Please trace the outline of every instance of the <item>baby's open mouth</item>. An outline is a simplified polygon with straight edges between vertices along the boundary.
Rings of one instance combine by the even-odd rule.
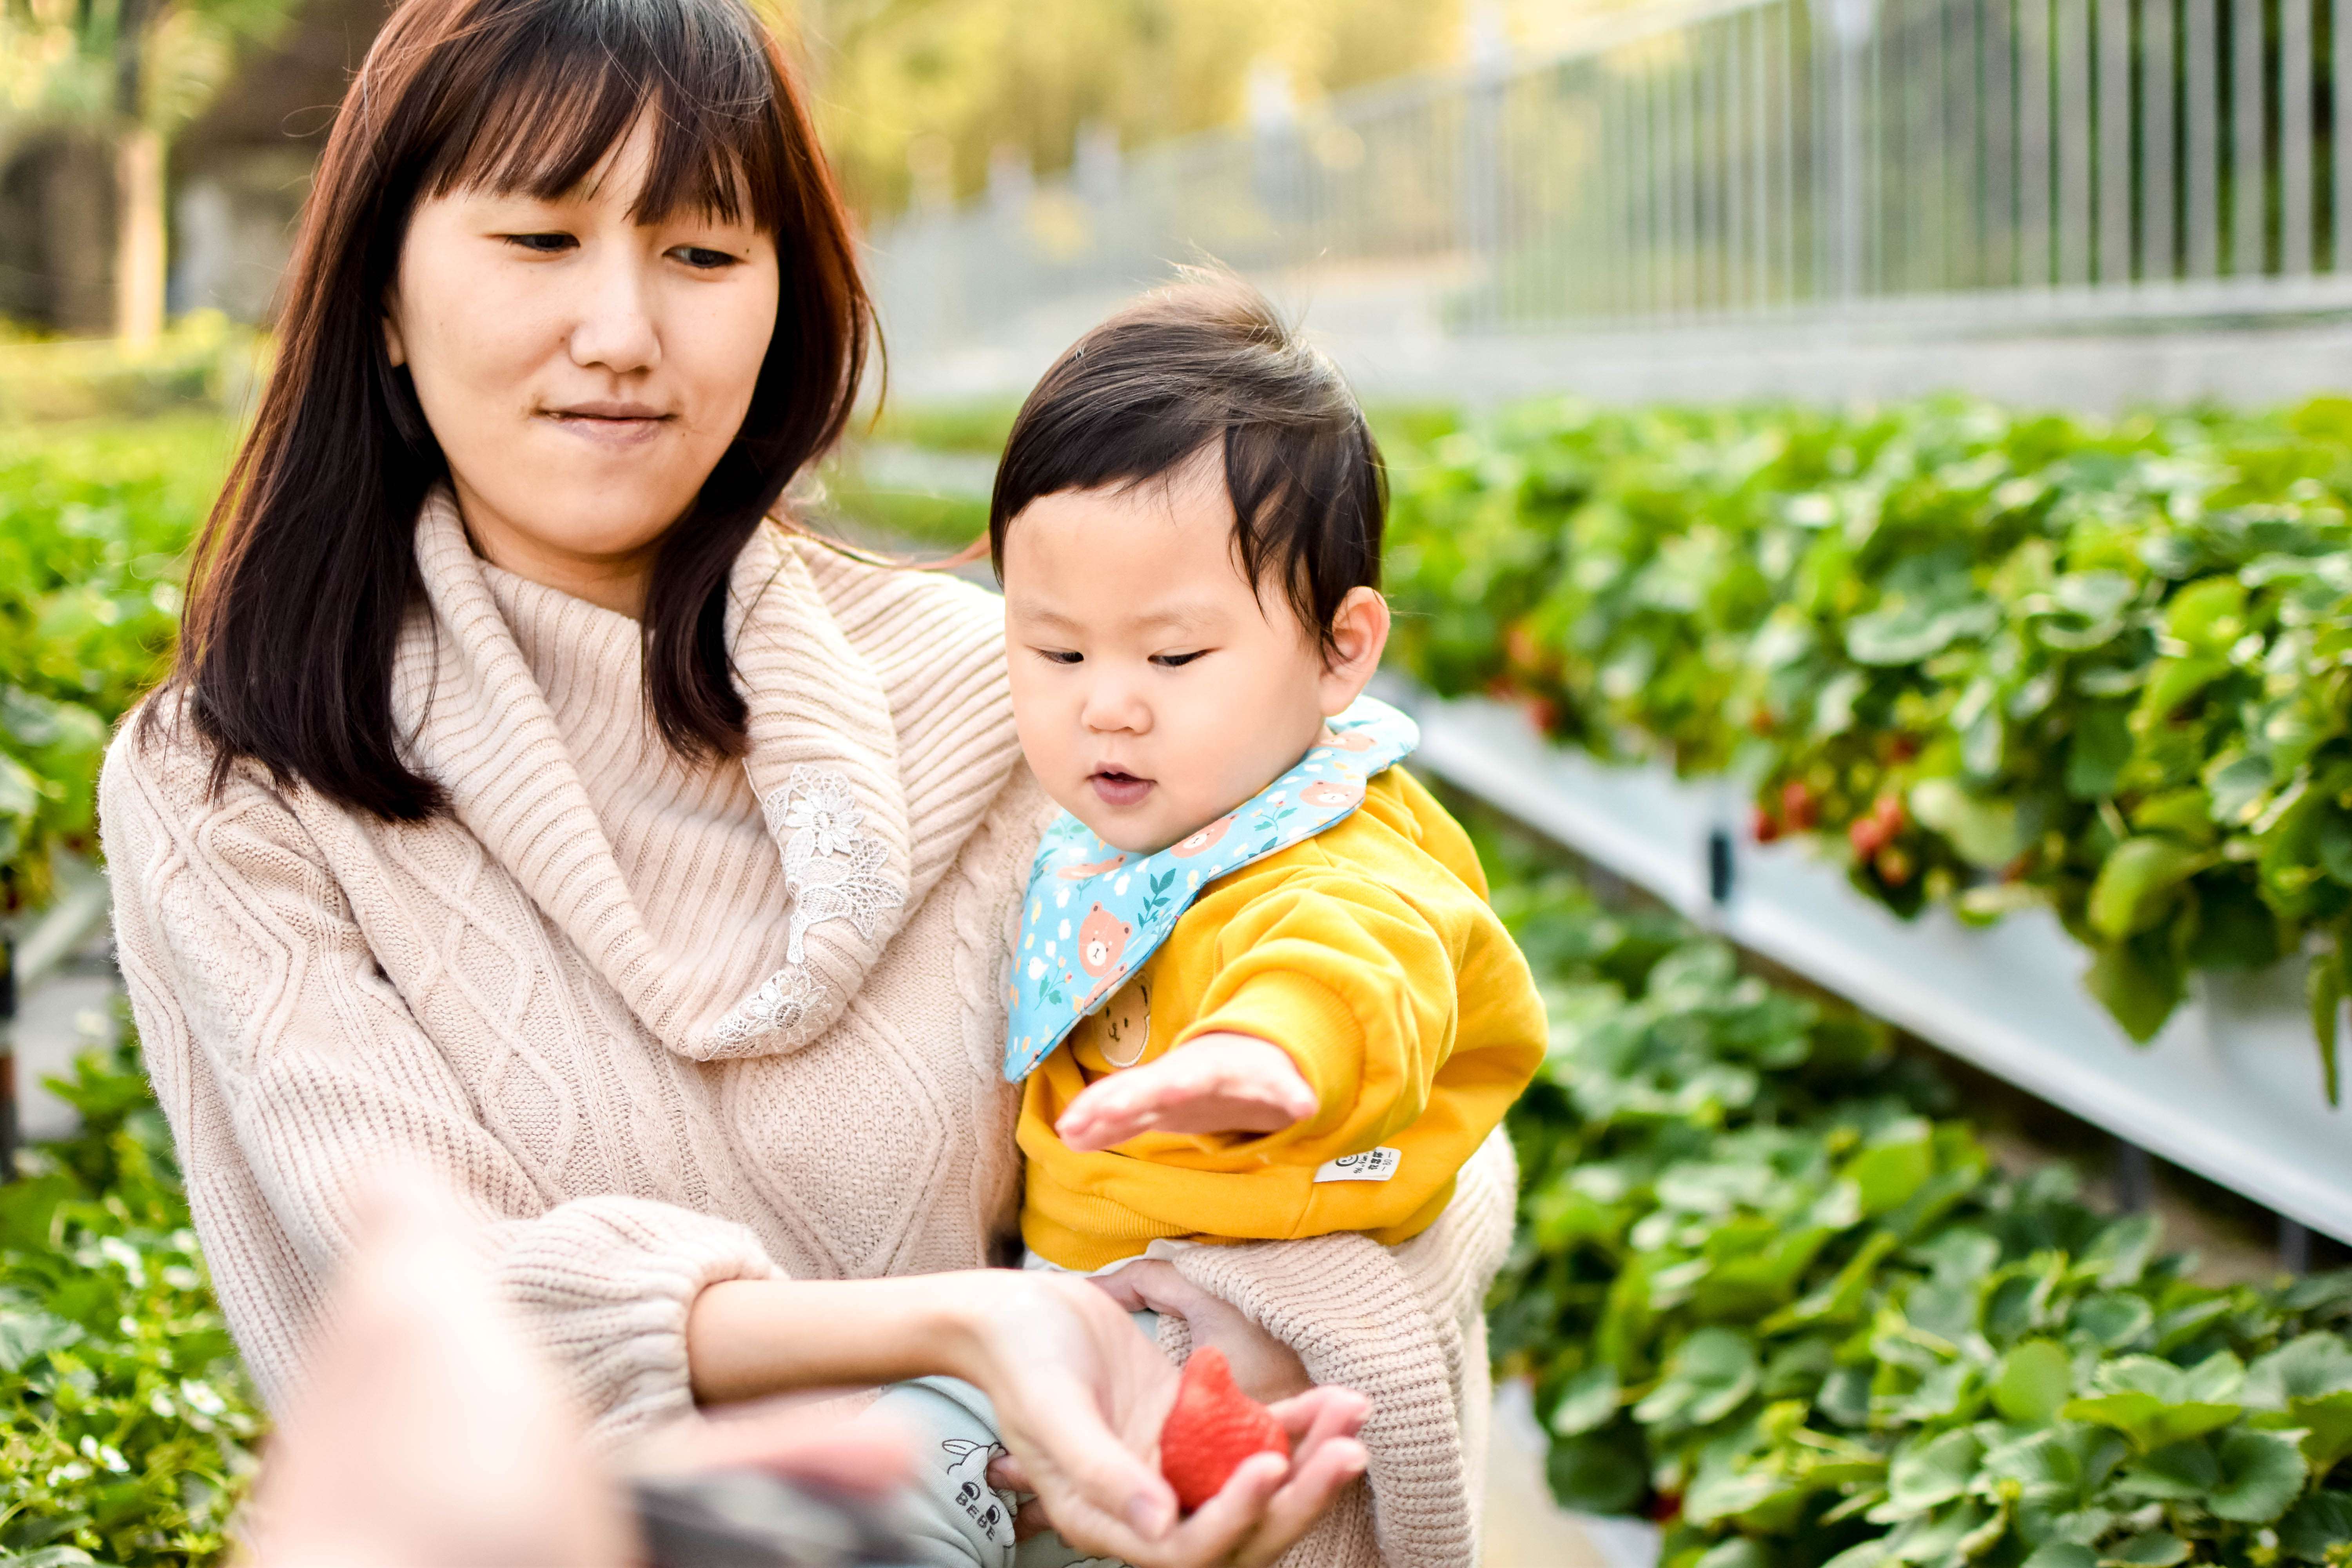
[[[1153,786],[1153,782],[1115,768],[1100,768],[1089,775],[1089,781],[1100,800],[1113,806],[1130,806],[1141,801]]]

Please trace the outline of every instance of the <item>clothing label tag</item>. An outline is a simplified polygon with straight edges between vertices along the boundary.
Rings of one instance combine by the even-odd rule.
[[[1401,1151],[1393,1147],[1381,1146],[1363,1152],[1340,1157],[1326,1163],[1317,1169],[1314,1178],[1316,1184],[1336,1182],[1387,1182],[1394,1176],[1401,1163]]]

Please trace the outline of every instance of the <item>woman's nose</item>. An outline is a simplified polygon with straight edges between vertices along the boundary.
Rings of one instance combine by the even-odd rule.
[[[627,246],[607,245],[583,279],[585,291],[570,340],[571,357],[579,365],[599,367],[621,374],[650,369],[660,361],[660,333],[652,308],[650,281],[645,261]]]

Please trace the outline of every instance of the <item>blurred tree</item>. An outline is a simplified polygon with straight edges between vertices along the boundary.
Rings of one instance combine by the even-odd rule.
[[[1068,167],[1084,138],[1098,148],[1145,142],[1233,121],[1244,112],[1253,70],[1286,72],[1294,96],[1302,102],[1367,81],[1452,61],[1462,53],[1464,0],[785,0],[804,39],[824,132],[852,200],[869,215],[888,214],[918,197],[967,196],[985,185],[994,158],[1042,172]]]
[[[117,334],[135,345],[152,342],[163,326],[166,262],[165,163],[170,136],[201,112],[227,80],[241,49],[273,38],[299,7],[301,0],[8,0],[0,8],[0,122],[68,125],[97,132],[112,145],[117,203],[115,285]]]

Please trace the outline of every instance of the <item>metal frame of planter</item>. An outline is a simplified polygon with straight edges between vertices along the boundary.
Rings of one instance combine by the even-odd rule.
[[[1738,826],[1746,797],[1728,781],[1680,781],[1664,765],[1613,767],[1548,743],[1517,709],[1485,700],[1445,700],[1392,687],[1385,693],[1416,714],[1423,731],[1419,764],[1660,897],[1697,921],[1928,1041],[2132,1143],[2250,1197],[2292,1221],[2352,1242],[2352,1110],[2326,1105],[2296,963],[2247,978],[2205,973],[2165,1028],[2145,1047],[2133,1043],[2081,984],[2090,955],[2044,910],[2014,913],[1990,927],[1969,927],[1937,907],[1907,922],[1850,887],[1842,870],[1798,841],[1759,847]]]

